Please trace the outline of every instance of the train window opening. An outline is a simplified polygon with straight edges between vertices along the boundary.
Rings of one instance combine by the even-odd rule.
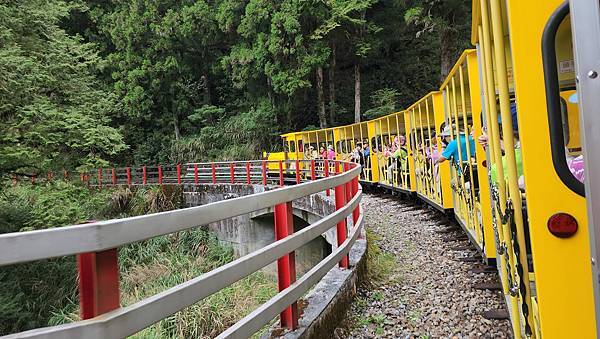
[[[575,72],[574,52],[568,3],[561,5],[547,23],[544,32],[542,40],[542,51],[546,90],[547,107],[549,124],[550,136],[549,142],[555,171],[565,185],[578,194],[584,197],[584,160],[581,152],[582,146],[580,134],[578,100]]]
[[[283,140],[283,150],[284,152],[288,152],[290,151],[288,142],[287,142],[286,138],[281,139]]]
[[[291,152],[295,152],[296,150],[296,145],[294,141],[290,141],[289,144],[289,151]]]

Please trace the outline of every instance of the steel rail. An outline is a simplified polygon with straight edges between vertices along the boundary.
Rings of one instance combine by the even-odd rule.
[[[82,225],[78,225],[42,230],[4,234],[0,235],[0,266],[87,252],[94,252],[118,247],[131,243],[184,230],[252,212],[258,210],[271,207],[279,203],[290,201],[323,191],[347,183],[360,174],[360,166],[356,166],[348,171],[329,177],[250,195],[217,202],[205,205],[141,216],[104,221]]]
[[[362,190],[359,190],[349,203],[342,208],[315,223],[284,239],[273,243],[230,263],[129,306],[112,311],[91,319],[68,324],[31,330],[2,337],[6,339],[21,338],[47,338],[58,339],[83,338],[90,339],[121,338],[134,334],[163,319],[200,301],[210,295],[255,272],[281,257],[295,250],[319,236],[334,226],[340,221],[348,217],[359,204],[362,197]],[[328,264],[338,262],[328,257],[326,264],[320,264],[308,272],[316,276],[299,279],[297,283],[284,291],[285,301],[298,294],[301,289],[311,282],[315,281]],[[352,237],[334,251],[335,258],[344,254],[350,243],[356,238],[359,227],[355,227]],[[283,301],[270,306],[278,309]],[[282,192],[282,189],[270,192]],[[356,225],[361,225],[363,221],[359,221]],[[302,185],[292,186],[296,189]],[[351,170],[348,174],[355,173]]]
[[[304,275],[292,285],[252,312],[222,333],[216,338],[248,338],[267,324],[293,302],[300,299],[307,291],[319,281],[349,252],[359,235],[363,225],[364,215],[361,213],[359,218],[353,228],[349,237],[335,250],[323,260]]]

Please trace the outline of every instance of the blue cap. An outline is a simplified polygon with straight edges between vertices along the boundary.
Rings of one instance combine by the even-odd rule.
[[[515,103],[514,101],[510,103],[510,109],[512,121],[513,129],[514,131],[518,131],[518,125],[517,112],[516,101]],[[501,116],[502,115],[498,115],[498,122],[500,125],[502,121]]]

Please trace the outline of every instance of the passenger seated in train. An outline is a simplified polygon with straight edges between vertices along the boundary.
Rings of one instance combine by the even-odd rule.
[[[475,155],[475,142],[473,138],[470,134],[467,136],[463,130],[459,130],[458,141],[452,139],[451,134],[450,126],[445,126],[444,130],[441,132],[440,136],[446,146],[441,154],[435,162],[436,165],[444,162],[452,158],[455,166],[457,166],[457,175],[462,175],[465,182],[471,182],[469,167],[462,164],[469,163],[472,159],[468,159],[467,148],[467,139],[469,144],[469,151],[472,158],[474,159]],[[475,189],[478,189],[478,182],[476,173],[473,173],[474,178],[473,183]],[[476,167],[472,167],[475,172]],[[459,145],[460,147],[460,156],[459,153]]]
[[[320,146],[319,151],[320,159],[322,159],[323,160],[327,158],[327,154],[324,146]]]
[[[439,181],[439,167],[437,163],[437,159],[439,158],[438,144],[437,139],[435,132],[431,132],[431,138],[429,141],[429,147],[425,147],[427,165],[432,169],[434,178],[436,182]]]
[[[524,191],[523,165],[522,162],[522,156],[518,128],[517,110],[515,102],[511,102],[510,106],[513,129],[513,139],[515,150],[514,149],[518,180],[519,188]],[[503,133],[501,131],[500,136],[500,146],[503,154],[502,158],[503,174],[506,182],[508,179],[508,172],[506,160],[504,153]],[[496,164],[493,164],[490,169],[490,176],[492,183],[492,185],[497,186],[498,182],[498,177]],[[478,140],[478,141],[486,150],[488,142],[488,138],[485,128]],[[500,114],[498,117],[498,123],[502,129],[501,121],[502,122]]]
[[[402,173],[406,172],[408,164],[408,152],[406,148],[406,140],[405,136],[401,135],[398,138],[398,144],[397,148],[391,155],[391,163],[387,170],[388,179],[390,183],[394,183],[393,176],[394,172],[396,172],[397,179],[394,181],[400,182],[399,179]]]

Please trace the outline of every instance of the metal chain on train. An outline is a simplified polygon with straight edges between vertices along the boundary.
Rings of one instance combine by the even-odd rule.
[[[516,265],[517,273],[519,277],[519,288],[521,295],[523,299],[521,306],[524,318],[525,318],[525,333],[528,338],[532,335],[532,331],[528,321],[529,310],[526,302],[524,302],[528,296],[527,295],[526,283],[524,275],[524,270],[521,264],[520,255],[520,247],[519,243],[517,239],[517,234],[516,223],[514,222],[514,218],[510,218],[510,225],[511,233],[513,241],[513,245],[515,256]],[[507,202],[507,209],[510,202],[510,206],[512,209],[512,203],[509,199]],[[524,261],[527,263],[527,256]]]
[[[460,197],[466,202],[467,206],[468,209],[472,211],[474,206],[474,203],[471,198],[470,194],[465,194],[468,192],[462,186],[458,184],[458,181],[454,186],[455,190]],[[463,170],[459,164],[454,161],[452,161],[452,163],[455,168],[457,175],[457,181],[462,175],[463,177]]]
[[[515,258],[515,263],[517,274],[519,279],[518,283],[514,281],[509,267],[511,265],[507,265],[508,277],[511,295],[516,296],[517,290],[521,295],[522,300],[521,307],[525,323],[525,335],[530,338],[533,332],[528,321],[529,310],[526,302],[527,294],[526,284],[524,274],[524,270],[520,258],[520,246],[517,237],[516,224],[513,217],[514,215],[514,207],[511,199],[507,199],[506,204],[506,214],[502,213],[498,190],[494,186],[492,189],[492,197],[494,201],[493,206],[496,210],[500,218],[502,225],[509,225],[511,233],[511,241]],[[507,248],[506,241],[503,245],[503,249],[506,261],[509,262],[508,248]]]

